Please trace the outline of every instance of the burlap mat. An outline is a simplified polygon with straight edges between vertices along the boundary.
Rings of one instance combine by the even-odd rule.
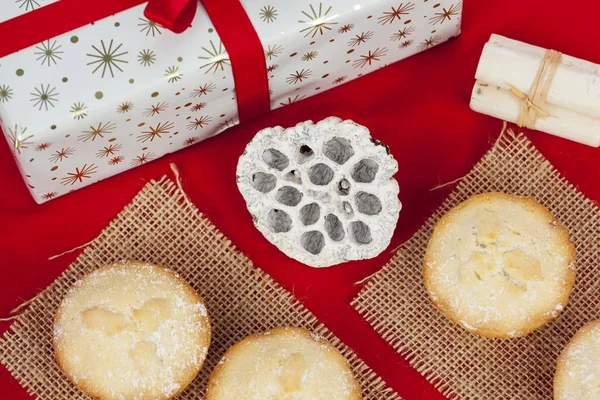
[[[549,399],[553,397],[553,379],[557,357],[573,334],[587,322],[600,317],[600,248],[599,244],[600,216],[599,208],[563,178],[524,136],[507,133],[501,137],[495,145],[460,183],[439,209],[411,239],[404,243],[393,258],[365,287],[352,304],[380,334],[442,393],[450,398],[476,400],[483,399],[516,399],[520,400]],[[430,303],[422,281],[422,262],[427,244],[435,224],[449,209],[473,195],[488,191],[499,191],[532,196],[548,208],[569,230],[577,251],[577,279],[568,306],[561,316],[527,337],[508,340],[494,340],[478,337],[451,323]]]
[[[158,182],[151,181],[102,233],[58,279],[35,299],[24,313],[18,318],[0,341],[0,360],[29,393],[40,399],[48,400],[69,399],[88,399],[88,397],[74,388],[55,365],[51,343],[52,323],[55,310],[71,284],[99,266],[129,257],[153,262],[173,268],[201,294],[207,303],[212,323],[213,339],[207,360],[200,375],[177,399],[199,399],[203,397],[208,376],[227,348],[247,335],[282,325],[304,326],[329,339],[349,360],[361,385],[365,399],[396,400],[400,398],[347,347],[337,339],[303,306],[269,277],[253,267],[252,262],[233,247],[229,240],[220,233],[207,218],[203,217],[171,180],[164,178]]]

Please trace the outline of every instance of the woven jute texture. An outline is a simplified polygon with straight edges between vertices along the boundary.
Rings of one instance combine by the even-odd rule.
[[[481,400],[514,399],[522,400],[549,399],[553,397],[553,379],[557,357],[575,332],[590,320],[600,318],[600,213],[598,207],[563,178],[524,136],[508,132],[500,137],[492,148],[460,183],[438,210],[413,237],[402,245],[389,263],[366,285],[353,302],[354,306],[384,338],[420,372],[446,396],[457,399]],[[577,279],[568,305],[562,315],[527,337],[507,340],[494,340],[477,336],[452,323],[432,305],[426,293],[422,278],[422,263],[429,238],[437,221],[454,206],[476,194],[488,191],[496,191],[531,196],[549,209],[569,230],[577,251]]]
[[[227,348],[249,334],[284,325],[305,327],[326,338],[341,351],[350,362],[361,385],[365,399],[396,400],[400,398],[347,347],[337,339],[305,308],[292,296],[264,273],[253,267],[252,262],[233,247],[229,240],[218,231],[207,218],[203,217],[171,179],[164,178],[157,182],[151,181],[99,236],[58,279],[35,299],[0,341],[0,360],[31,395],[43,400],[84,399],[89,398],[74,388],[57,367],[54,360],[51,340],[54,312],[72,283],[100,266],[126,258],[140,259],[172,268],[193,286],[206,301],[211,319],[213,333],[208,358],[197,378],[177,399],[201,399],[210,373]]]

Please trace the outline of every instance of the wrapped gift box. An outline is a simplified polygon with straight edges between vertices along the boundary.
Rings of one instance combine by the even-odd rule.
[[[220,133],[239,122],[237,94],[230,56],[204,7],[199,5],[191,26],[181,34],[174,33],[144,16],[145,3],[0,58],[0,123],[24,178],[36,201],[40,203],[137,166]],[[242,0],[242,5],[262,44],[265,62],[262,67],[267,75],[271,109],[283,107],[324,91],[441,43],[459,34],[462,6],[460,0],[402,1],[363,0],[295,1],[275,0],[265,3],[253,0]],[[11,18],[54,1],[11,0],[2,4],[0,18]],[[245,64],[233,68],[243,72]]]

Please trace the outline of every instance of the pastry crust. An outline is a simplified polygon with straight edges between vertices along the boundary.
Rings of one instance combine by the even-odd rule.
[[[211,333],[209,317],[203,301],[193,288],[173,271],[157,265],[130,260],[102,267],[87,275],[73,285],[58,308],[54,322],[53,343],[57,364],[75,386],[93,398],[104,400],[164,400],[173,398],[182,391],[193,381],[203,364],[210,343]]]
[[[554,380],[554,400],[595,400],[600,399],[600,319],[589,323],[579,330],[563,351],[557,361],[557,368]]]
[[[569,233],[547,209],[532,198],[493,192],[477,195],[456,206],[440,219],[429,241],[424,261],[424,280],[427,291],[433,303],[453,322],[476,334],[492,338],[508,338],[525,336],[557,316],[566,306],[575,278],[575,249],[569,238]]]
[[[362,399],[360,386],[353,376],[348,362],[338,350],[321,338],[302,328],[288,327],[280,327],[262,333],[249,336],[236,344],[229,349],[210,376],[205,400],[360,400]]]

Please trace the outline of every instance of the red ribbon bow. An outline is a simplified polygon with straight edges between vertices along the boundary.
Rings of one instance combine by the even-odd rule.
[[[0,46],[0,58],[117,13],[149,1],[144,13],[147,18],[176,33],[184,32],[192,24],[198,5],[198,0],[107,0],[87,2],[83,8],[80,0],[61,0],[7,21],[0,23],[0,38],[11,38],[11,40],[4,40]],[[239,0],[202,0],[202,3],[223,43],[230,59],[235,83],[238,106],[239,121],[244,121],[268,112],[270,108],[270,101],[266,63],[261,42],[256,32]],[[35,29],[24,29],[24,27],[35,27]]]
[[[147,18],[176,33],[181,33],[190,27],[196,13],[198,0],[150,0],[145,9],[144,13]]]

